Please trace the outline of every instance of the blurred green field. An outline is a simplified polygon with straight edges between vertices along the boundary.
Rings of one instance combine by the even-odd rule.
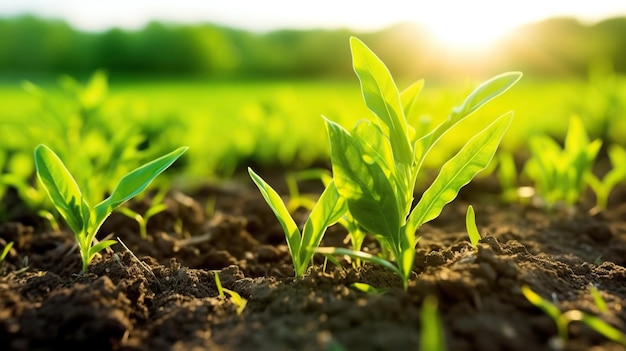
[[[123,126],[131,126],[157,154],[185,144],[190,147],[179,170],[192,183],[230,177],[237,169],[252,165],[262,165],[301,169],[328,158],[328,145],[322,115],[349,127],[370,114],[362,101],[358,80],[313,80],[241,81],[161,78],[139,79],[110,77],[97,108],[98,114],[89,118],[101,118],[114,129]],[[626,127],[623,116],[626,96],[624,77],[610,75],[601,80],[590,81],[572,78],[544,80],[526,76],[514,87],[463,123],[462,127],[447,136],[426,162],[425,166],[440,164],[439,157],[447,157],[461,146],[461,141],[482,128],[481,116],[500,115],[512,109],[515,113],[514,122],[504,138],[500,149],[520,154],[527,152],[525,142],[532,133],[547,133],[557,138],[565,136],[569,117],[576,113],[582,117],[592,137],[602,137],[611,142],[623,143]],[[14,152],[46,140],[30,140],[19,128],[29,128],[54,108],[60,116],[80,113],[76,103],[77,95],[67,92],[68,83],[52,79],[33,80],[48,102],[25,90],[22,83],[15,79],[0,79],[0,126],[3,135],[2,148]],[[426,82],[420,101],[421,120],[411,122],[424,132],[441,120],[481,82],[466,80],[452,82]],[[63,139],[64,135],[51,135],[51,130],[44,138]],[[604,125],[608,120],[609,128]]]

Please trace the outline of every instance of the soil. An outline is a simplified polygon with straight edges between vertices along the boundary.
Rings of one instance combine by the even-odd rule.
[[[570,324],[568,341],[559,344],[555,322],[525,298],[520,289],[524,284],[563,310],[579,310],[594,314],[624,332],[626,327],[626,190],[613,191],[608,211],[590,216],[588,203],[580,205],[575,211],[547,211],[529,204],[501,202],[488,178],[470,183],[437,219],[420,227],[414,273],[405,292],[397,275],[370,263],[356,269],[344,258],[339,267],[318,257],[304,278],[296,280],[281,226],[250,180],[243,176],[228,183],[203,187],[190,192],[172,191],[166,198],[167,210],[150,219],[147,238],[140,238],[137,223],[115,212],[102,227],[99,238],[109,234],[123,242],[128,249],[118,244],[94,259],[86,275],[79,275],[80,259],[71,233],[66,230],[55,231],[32,214],[23,213],[0,225],[0,244],[15,242],[0,272],[0,345],[2,350],[54,350],[75,347],[93,350],[412,350],[420,349],[422,303],[429,294],[437,298],[448,350],[626,350],[625,346],[611,341],[578,321]],[[475,249],[470,245],[465,228],[465,210],[472,203],[483,238]],[[214,276],[217,271],[223,287],[237,292],[248,301],[240,315],[231,298],[219,299]],[[337,224],[328,230],[321,246],[346,246],[346,231]],[[357,281],[388,290],[379,294],[367,294],[351,286]],[[589,291],[595,285],[608,306],[608,312],[600,312]],[[127,204],[140,213],[149,206],[150,194]],[[373,253],[379,252],[376,240],[367,238],[364,249]],[[303,208],[296,213],[299,224],[307,217]],[[320,189],[312,186],[303,190],[315,196]],[[280,176],[268,182],[273,185],[281,183]],[[277,186],[279,193],[286,194],[286,189]]]

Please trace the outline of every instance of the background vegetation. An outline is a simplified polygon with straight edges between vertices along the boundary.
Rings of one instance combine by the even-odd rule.
[[[489,50],[459,54],[438,45],[417,25],[401,24],[376,32],[359,33],[346,30],[283,30],[259,33],[207,24],[187,25],[152,23],[138,31],[111,30],[99,33],[80,32],[61,22],[27,16],[0,19],[0,102],[0,218],[15,216],[2,211],[16,208],[11,201],[21,199],[31,208],[51,208],[34,177],[33,150],[40,142],[49,146],[63,159],[94,203],[102,199],[121,175],[156,157],[186,144],[188,152],[158,181],[165,185],[189,187],[215,180],[230,179],[250,165],[257,170],[304,169],[329,162],[328,138],[321,115],[344,125],[353,125],[360,119],[373,117],[363,101],[351,64],[349,37],[355,35],[377,53],[390,70],[401,90],[420,78],[427,80],[416,106],[419,112],[410,123],[423,131],[440,123],[479,83],[501,72],[520,70],[525,75],[516,86],[477,113],[482,114],[449,135],[430,154],[423,166],[437,165],[457,151],[465,140],[485,127],[481,123],[512,110],[516,114],[499,150],[515,155],[519,165],[529,155],[528,140],[533,134],[545,134],[562,142],[571,116],[580,116],[591,138],[602,138],[604,147],[614,144],[625,146],[626,118],[626,18],[615,18],[588,26],[567,18],[555,18],[520,28]]]
[[[88,33],[75,30],[64,22],[38,19],[30,16],[0,19],[0,73],[48,72],[84,75],[98,69],[105,69],[113,75],[158,73],[168,75],[187,75],[228,78],[352,76],[349,50],[346,44],[349,36],[354,35],[365,41],[381,58],[398,77],[412,80],[460,73],[494,75],[503,70],[521,70],[530,75],[586,75],[590,62],[601,59],[611,63],[617,73],[626,72],[626,18],[613,18],[591,25],[586,25],[570,18],[554,18],[522,27],[511,33],[491,51],[462,57],[439,46],[418,25],[400,24],[378,32],[359,33],[348,30],[281,30],[264,33],[251,32],[209,24],[179,25],[154,22],[137,31],[113,29],[100,33]]]

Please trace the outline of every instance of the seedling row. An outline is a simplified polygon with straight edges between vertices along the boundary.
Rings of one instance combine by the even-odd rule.
[[[255,184],[283,229],[297,280],[306,275],[316,254],[339,266],[346,257],[355,269],[366,263],[380,266],[398,275],[406,291],[411,279],[415,279],[414,264],[421,226],[437,218],[448,204],[454,201],[461,189],[479,176],[492,176],[498,179],[503,202],[529,202],[547,212],[571,215],[583,210],[596,214],[607,210],[611,193],[616,186],[626,183],[626,150],[609,135],[617,118],[609,115],[602,120],[601,136],[592,139],[581,116],[571,115],[564,141],[540,132],[527,139],[528,154],[519,168],[511,149],[500,150],[518,116],[508,109],[494,113],[493,102],[508,94],[523,78],[522,72],[504,72],[476,85],[461,102],[439,119],[427,119],[420,103],[426,84],[420,80],[401,90],[384,63],[358,38],[350,38],[354,71],[359,79],[364,108],[356,112],[364,118],[355,119],[335,118],[330,114],[319,117],[328,142],[309,156],[297,153],[298,147],[282,145],[288,152],[285,163],[299,159],[305,167],[318,155],[328,154],[329,169],[310,173],[324,188],[318,198],[294,205],[284,201],[286,196],[295,201],[297,188],[291,187],[292,194],[280,194],[264,178],[262,160],[282,157],[262,154],[279,148],[259,150],[254,164],[247,165],[249,184]],[[99,229],[115,210],[136,220],[142,237],[148,236],[146,221],[166,208],[160,202],[167,191],[182,187],[166,174],[174,171],[185,182],[187,173],[201,175],[201,157],[212,150],[202,150],[194,157],[184,157],[194,150],[193,140],[187,140],[181,130],[168,133],[166,140],[148,123],[140,125],[112,123],[104,117],[102,106],[106,93],[106,76],[98,72],[85,87],[67,77],[64,84],[76,99],[71,109],[61,108],[34,85],[26,83],[26,88],[39,96],[47,111],[39,123],[25,129],[26,137],[10,137],[1,158],[0,196],[15,191],[25,207],[41,216],[52,227],[66,228],[74,234],[81,259],[81,274],[87,274],[92,259],[119,242],[114,239],[98,239]],[[559,337],[567,339],[567,323],[581,321],[611,340],[624,344],[626,337],[619,330],[598,318],[574,311],[558,314],[552,306],[525,286],[522,291],[529,300],[554,318],[559,327]],[[320,247],[327,228],[339,224],[348,234],[350,244],[344,247]],[[151,187],[160,191],[152,207],[142,215],[124,206]],[[469,240],[475,248],[481,237],[474,218],[480,215],[469,205],[465,219]],[[428,299],[424,306],[424,319],[430,328],[441,328],[435,313],[436,303]],[[259,133],[276,133],[274,124],[256,115],[249,127]],[[222,288],[216,275],[221,300],[227,292],[242,312],[247,302],[234,291]],[[233,174],[241,161],[214,160],[213,169],[219,168]],[[375,238],[381,252],[374,254],[361,250],[366,235]],[[308,209],[308,217],[301,227],[293,217],[294,210],[302,207]],[[608,156],[608,169],[601,176],[595,171],[603,152]],[[478,125],[474,133],[461,133],[468,123]],[[587,192],[593,192],[595,205],[587,209]],[[255,145],[245,145],[247,135],[240,135],[242,149],[254,149]],[[306,127],[294,125],[296,135],[307,135]],[[4,260],[13,243],[6,244],[0,258]],[[361,285],[361,289],[378,293],[378,288]],[[10,219],[10,209],[2,209],[6,216]],[[431,343],[443,347],[436,337]],[[451,135],[457,142],[448,145]]]

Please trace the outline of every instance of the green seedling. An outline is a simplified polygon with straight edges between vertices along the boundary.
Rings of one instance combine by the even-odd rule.
[[[325,178],[330,178],[326,169],[309,169],[304,171],[292,172],[286,175],[286,181],[289,194],[289,199],[286,206],[289,212],[293,213],[299,208],[304,208],[310,211],[315,206],[315,200],[305,195],[301,194],[298,185],[298,181],[311,180],[322,180]]]
[[[590,288],[590,293],[594,301],[594,303],[600,312],[601,313],[606,313],[608,310],[607,304],[596,287],[596,286],[592,284]]]
[[[353,282],[350,286],[362,292],[372,295],[376,295],[383,294],[389,291],[389,289],[385,288],[377,288],[370,285],[366,283],[357,282]]]
[[[301,232],[280,196],[275,190],[250,168],[248,168],[249,173],[253,181],[257,186],[265,200],[271,208],[282,226],[293,262],[296,277],[302,277],[310,264],[314,254],[314,250],[318,247],[326,228],[335,223],[343,216],[347,209],[345,202],[340,196],[335,185],[334,181],[330,181],[313,207],[308,218],[305,223]]]
[[[303,207],[311,210],[315,204],[315,201],[300,194],[297,184],[298,180],[320,179],[326,187],[332,180],[332,176],[331,172],[325,169],[312,169],[290,174],[287,178],[287,182],[290,196],[287,204],[287,208],[291,214],[299,207]],[[352,249],[355,250],[360,250],[365,239],[366,234],[354,218],[347,210],[342,217],[337,222],[348,231]],[[361,266],[361,259],[355,259],[351,262],[355,268]]]
[[[475,248],[480,240],[481,238],[480,234],[477,227],[475,218],[475,214],[473,206],[469,205],[466,214],[466,230],[467,230],[471,245]]]
[[[96,242],[95,236],[103,223],[114,210],[146,189],[153,179],[166,169],[186,151],[188,147],[181,147],[138,168],[128,173],[121,178],[109,197],[92,207],[88,203],[74,179],[59,157],[47,146],[40,144],[35,148],[34,155],[37,175],[55,207],[75,235],[81,256],[82,264],[81,274],[86,273],[89,263],[100,251],[116,243],[116,240],[107,240],[100,242]]]
[[[420,350],[425,351],[444,351],[447,349],[445,335],[442,322],[437,310],[438,308],[438,301],[435,296],[429,295],[424,300],[421,311],[421,321],[422,325],[421,329]]]
[[[580,117],[574,116],[570,121],[563,149],[554,139],[544,135],[536,135],[529,140],[531,156],[526,163],[525,172],[534,183],[536,192],[544,202],[547,209],[552,209],[557,205],[562,203],[571,207],[579,202],[583,193],[602,143],[600,139],[590,141]]]
[[[362,93],[366,104],[376,117],[374,121],[362,120],[350,131],[330,120],[326,119],[330,145],[333,176],[337,191],[346,201],[351,215],[362,228],[375,235],[381,244],[385,257],[394,262],[406,288],[413,266],[416,245],[419,239],[415,232],[422,224],[438,217],[444,206],[456,197],[460,189],[489,164],[513,118],[512,112],[502,115],[467,141],[458,153],[442,165],[439,174],[422,196],[416,206],[412,208],[415,185],[425,158],[442,136],[464,119],[515,84],[523,75],[518,72],[505,73],[483,83],[468,96],[461,106],[454,108],[448,118],[425,135],[418,135],[413,127],[407,122],[415,112],[415,102],[424,82],[418,81],[400,93],[387,67],[363,42],[354,37],[350,40],[354,69],[360,80]],[[357,258],[364,257],[354,250],[347,255]],[[345,250],[338,248],[333,254],[346,254]]]
[[[523,294],[532,304],[539,308],[552,318],[555,322],[557,327],[559,339],[563,342],[567,341],[569,337],[568,332],[568,328],[571,322],[579,321],[585,324],[592,329],[609,339],[626,346],[626,334],[617,329],[598,317],[589,314],[578,310],[571,310],[562,313],[557,306],[551,303],[530,289],[527,285],[521,287]]]
[[[142,215],[128,207],[119,207],[115,210],[129,218],[134,219],[138,223],[140,235],[141,238],[147,238],[147,224],[150,218],[166,210],[167,206],[161,202],[166,192],[164,191],[160,191],[155,195],[151,201],[151,205],[146,212]]]
[[[247,304],[247,299],[242,297],[236,292],[222,287],[221,281],[217,272],[214,272],[215,280],[218,291],[218,295],[221,300],[225,299],[225,295],[224,292],[228,293],[231,297],[231,300],[236,307],[236,311],[237,315],[241,314],[245,308]]]
[[[497,165],[496,175],[501,188],[501,196],[502,200],[508,203],[511,203],[523,197],[518,186],[518,173],[513,154],[514,153],[501,151],[496,155]]]
[[[0,254],[0,273],[3,272],[4,260],[5,262],[6,257],[12,248],[14,244],[14,242],[12,241],[8,243],[7,243]]]
[[[595,194],[596,198],[596,204],[592,211],[594,213],[598,213],[607,210],[609,194],[615,186],[625,181],[626,181],[626,149],[617,144],[613,144],[608,147],[608,154],[612,168],[606,173],[602,179],[590,172],[588,174],[587,182]]]

